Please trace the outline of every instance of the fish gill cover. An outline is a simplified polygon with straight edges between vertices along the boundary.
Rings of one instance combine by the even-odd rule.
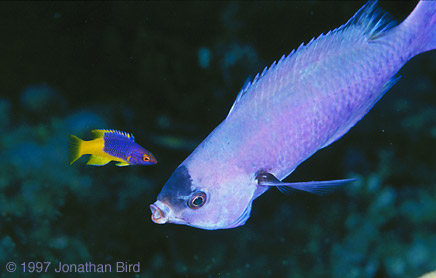
[[[434,150],[436,136],[435,53],[427,53],[416,57],[400,71],[401,79],[361,122],[338,143],[322,151],[301,166],[293,175],[292,180],[331,179],[353,175],[360,179],[342,191],[326,197],[314,197],[303,193],[285,196],[273,191],[257,200],[250,221],[242,228],[212,232],[174,225],[159,226],[150,221],[148,207],[176,167],[226,115],[245,80],[301,43],[346,22],[365,2],[311,2],[186,2],[156,3],[140,2],[0,3],[1,62],[0,87],[0,277],[35,277],[43,273],[30,273],[32,262],[50,262],[51,266],[44,277],[77,277],[77,273],[67,272],[60,274],[54,271],[60,262],[67,265],[112,264],[112,273],[86,272],[82,277],[118,277],[115,263],[140,265],[139,273],[132,267],[126,277],[416,277],[434,269],[436,244],[436,156]],[[125,168],[112,167],[92,168],[78,164],[70,167],[66,153],[68,134],[86,137],[89,131],[96,128],[128,130],[160,159],[159,167]],[[379,4],[399,22],[411,12],[416,2],[383,2]],[[17,268],[12,274],[10,266],[14,262]]]

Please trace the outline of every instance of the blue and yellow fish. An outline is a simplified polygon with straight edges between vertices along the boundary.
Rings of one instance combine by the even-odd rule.
[[[109,130],[99,129],[90,131],[94,134],[94,139],[89,141],[85,141],[73,135],[70,135],[70,164],[73,163],[83,155],[90,154],[91,156],[86,165],[103,166],[112,161],[118,162],[115,166],[142,165],[148,165],[155,164],[158,162],[150,152],[134,142],[134,138],[132,134],[115,130]]]

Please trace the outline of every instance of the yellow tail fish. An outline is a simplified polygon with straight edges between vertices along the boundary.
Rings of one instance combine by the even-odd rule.
[[[70,159],[70,164],[72,164],[83,155],[91,154],[91,156],[86,165],[103,166],[112,161],[118,162],[115,166],[142,165],[150,165],[158,163],[153,154],[136,143],[132,134],[115,130],[96,129],[91,131],[94,136],[94,140],[86,141],[81,139],[73,135],[70,135],[70,147],[69,151]]]

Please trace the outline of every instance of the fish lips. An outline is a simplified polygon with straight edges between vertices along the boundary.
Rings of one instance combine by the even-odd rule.
[[[158,199],[155,203],[150,205],[151,214],[151,218],[154,223],[161,224],[169,223],[180,224],[187,224],[184,220],[174,217],[173,212],[169,206],[165,203],[159,200]]]

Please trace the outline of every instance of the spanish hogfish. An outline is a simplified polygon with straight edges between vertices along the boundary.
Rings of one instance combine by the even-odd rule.
[[[250,215],[253,200],[272,187],[291,188],[317,193],[351,181],[346,180],[294,183],[280,182],[300,164],[319,150],[329,145],[341,137],[362,118],[396,81],[395,75],[406,62],[417,54],[436,48],[436,1],[420,1],[411,14],[400,24],[396,26],[377,9],[376,2],[367,2],[345,25],[316,38],[275,62],[241,90],[228,115],[174,172],[164,186],[155,203],[150,206],[154,223],[177,223],[210,230],[232,228],[243,225]]]

